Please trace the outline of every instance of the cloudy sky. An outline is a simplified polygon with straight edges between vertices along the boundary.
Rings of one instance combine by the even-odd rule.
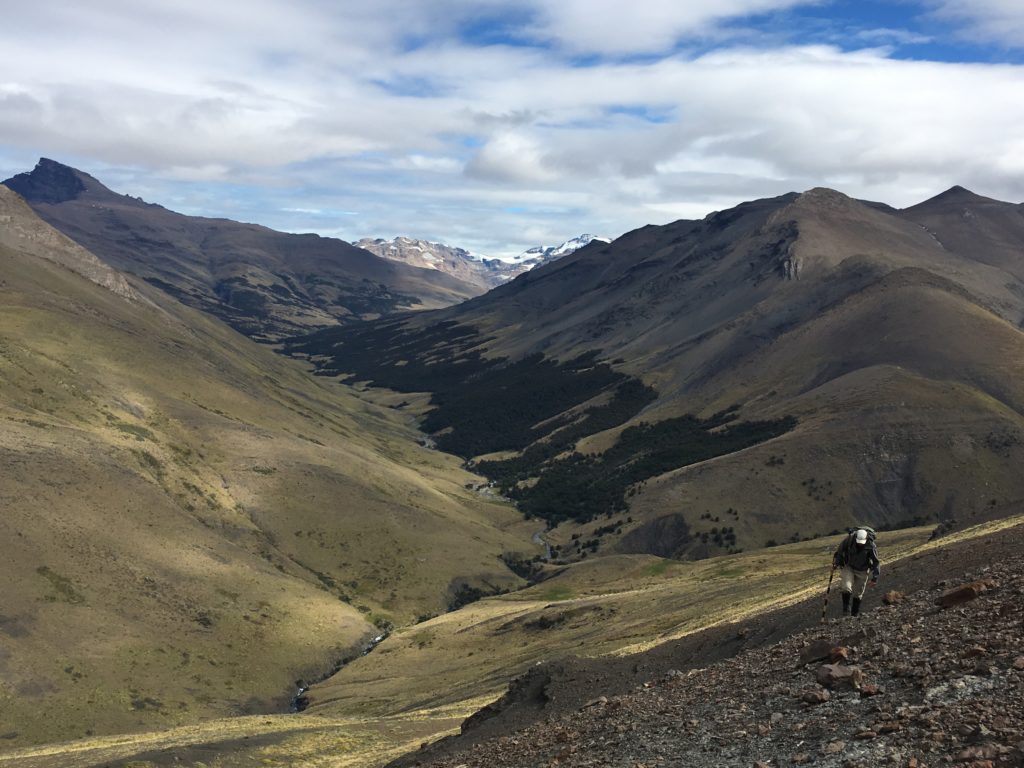
[[[500,255],[561,241],[585,231],[614,236],[644,224],[698,217],[744,200],[822,185],[902,207],[958,183],[1002,199],[1024,201],[1024,3],[1015,0],[554,0],[264,0],[224,4],[207,0],[34,0],[5,15],[0,32],[0,175],[29,170],[41,155],[80,167],[115,189],[190,214],[221,215],[292,231],[312,231],[350,239],[406,234]]]

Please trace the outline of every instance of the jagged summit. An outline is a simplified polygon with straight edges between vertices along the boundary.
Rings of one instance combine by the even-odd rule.
[[[190,305],[216,315],[242,331],[264,341],[343,321],[414,309],[445,306],[482,293],[482,289],[450,275],[389,262],[339,239],[279,232],[257,225],[212,218],[185,216],[139,198],[114,192],[86,173],[44,157],[31,172],[20,174],[3,183],[22,196],[42,219],[116,269],[137,276]]]
[[[28,201],[55,204],[77,199],[87,188],[86,179],[92,179],[78,170],[47,158],[41,158],[32,171],[19,174],[5,181],[5,185],[19,194]]]
[[[41,158],[32,171],[18,174],[1,183],[19,194],[29,203],[33,205],[43,204],[54,205],[73,202],[87,196],[91,203],[107,203],[159,209],[159,205],[148,203],[140,198],[116,193],[89,174],[76,168],[48,158]]]

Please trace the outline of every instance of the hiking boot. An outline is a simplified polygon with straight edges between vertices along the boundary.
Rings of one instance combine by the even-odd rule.
[[[852,603],[851,616],[857,617],[860,611],[861,599],[859,598],[853,598]]]
[[[850,607],[850,601],[851,597],[850,593],[843,592],[841,596],[842,596],[842,604],[843,602],[842,613],[845,615],[849,613]]]

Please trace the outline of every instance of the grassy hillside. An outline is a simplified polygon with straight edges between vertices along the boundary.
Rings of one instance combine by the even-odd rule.
[[[168,764],[229,768],[252,765],[375,768],[428,740],[457,731],[459,722],[505,690],[509,677],[535,665],[574,653],[589,656],[636,654],[715,625],[754,621],[763,613],[813,597],[806,610],[808,623],[816,623],[835,536],[771,549],[686,564],[647,556],[619,556],[573,565],[557,578],[516,594],[486,599],[467,608],[397,632],[374,651],[314,690],[315,706],[303,714],[213,721],[199,726],[0,753],[0,767],[40,768],[59,760],[62,766],[114,765],[147,768]],[[881,534],[885,568],[935,554],[944,563],[945,548],[1002,531],[1020,531],[1024,518],[1018,515],[932,541],[930,527]],[[877,593],[871,592],[865,622],[871,624]]]
[[[387,625],[443,611],[464,582],[490,590],[519,583],[497,557],[506,549],[530,549],[531,528],[508,506],[489,503],[464,487],[478,481],[450,457],[422,448],[403,417],[305,373],[300,367],[143,285],[118,293],[80,275],[82,252],[38,222],[15,196],[3,189],[0,196],[0,475],[3,601],[0,607],[0,745],[5,747],[194,722],[213,716],[286,709],[297,679],[325,673]]]

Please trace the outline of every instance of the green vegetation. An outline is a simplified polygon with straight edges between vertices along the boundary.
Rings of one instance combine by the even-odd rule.
[[[155,437],[153,433],[150,429],[124,421],[108,413],[106,417],[109,424],[116,429],[139,440],[147,440],[154,441]]]
[[[56,593],[56,596],[51,595],[46,598],[49,601],[59,601],[71,604],[81,604],[85,602],[85,598],[74,586],[70,579],[53,571],[47,566],[41,566],[36,569],[37,573],[47,579]]]
[[[632,485],[672,470],[749,447],[781,435],[796,427],[795,418],[766,421],[736,422],[734,409],[703,419],[688,415],[651,424],[643,424],[625,429],[615,445],[602,455],[586,455],[576,452],[567,457],[549,462],[541,467],[532,467],[517,459],[506,462],[481,462],[479,470],[498,479],[504,493],[519,502],[520,507],[529,515],[543,519],[553,525],[568,519],[585,522],[603,514],[611,514],[626,509],[625,493]],[[518,484],[537,472],[540,476],[536,483],[529,485]],[[717,537],[734,544],[736,537],[729,538],[730,529]]]
[[[532,449],[524,461],[533,466],[587,436],[625,423],[655,398],[654,390],[598,361],[596,350],[562,363],[537,353],[513,362],[505,358],[484,358],[479,349],[490,340],[472,329],[449,321],[421,330],[410,330],[396,321],[383,321],[355,327],[331,329],[285,343],[285,352],[318,357],[319,374],[348,376],[402,392],[432,392],[431,411],[422,423],[422,430],[437,434],[436,442],[439,449],[467,458],[498,451]],[[589,407],[577,415],[566,413],[607,392],[611,399],[606,405]]]
[[[626,498],[636,485],[660,474],[755,445],[793,429],[796,419],[737,422],[736,406],[704,419],[689,415],[626,428],[608,452],[588,456],[575,449],[581,439],[618,427],[636,417],[656,396],[654,389],[599,362],[596,350],[562,363],[535,353],[517,361],[484,358],[479,350],[489,341],[472,328],[448,321],[423,329],[410,329],[401,321],[389,320],[360,326],[327,330],[287,343],[287,352],[315,357],[323,374],[342,375],[404,392],[431,391],[431,410],[421,424],[423,430],[434,435],[437,448],[466,458],[505,451],[520,452],[511,458],[470,462],[471,467],[498,484],[503,494],[515,500],[526,516],[540,518],[552,526],[568,519],[583,523],[603,514],[610,515],[627,508]],[[711,534],[719,546],[735,548],[736,534],[730,529]],[[596,540],[580,543],[581,555],[598,550]],[[771,455],[769,466],[782,465],[785,459]]]

